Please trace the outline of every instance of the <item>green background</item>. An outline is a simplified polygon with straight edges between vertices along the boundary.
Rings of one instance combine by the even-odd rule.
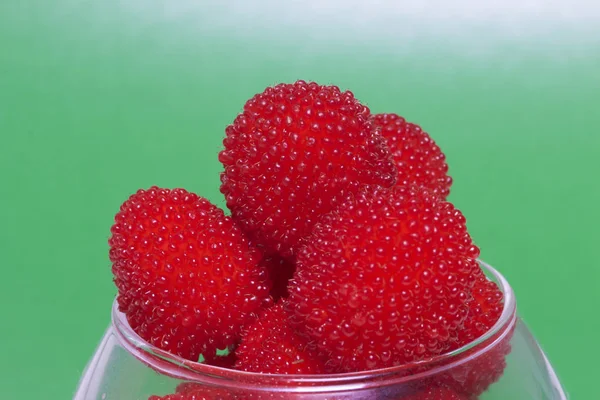
[[[504,1],[502,7],[490,8],[473,1],[426,2],[400,7],[393,1],[265,2],[140,1],[0,0],[0,247],[2,274],[0,280],[0,376],[2,399],[69,399],[108,321],[113,293],[106,243],[113,215],[133,191],[153,185],[187,188],[223,205],[218,189],[220,166],[217,159],[225,126],[233,120],[246,99],[270,84],[302,78],[349,88],[375,112],[396,112],[423,126],[446,152],[455,182],[451,199],[467,216],[471,232],[487,261],[506,274],[516,290],[520,312],[533,331],[574,399],[595,399],[598,369],[599,288],[598,255],[600,144],[600,7],[572,3],[563,9],[557,2]]]

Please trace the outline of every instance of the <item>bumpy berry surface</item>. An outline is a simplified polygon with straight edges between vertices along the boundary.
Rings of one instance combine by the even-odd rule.
[[[150,396],[148,400],[233,400],[235,397],[230,393],[225,390],[190,382],[185,382],[178,385],[174,394],[170,394],[165,396],[155,396],[157,395]]]
[[[450,369],[441,376],[436,378],[437,381],[455,389],[456,391],[472,398],[482,394],[502,377],[506,366],[506,357],[511,351],[511,339],[514,331],[510,330],[507,334],[500,342],[485,352],[456,367]],[[470,355],[476,350],[470,350],[463,355],[466,357]]]
[[[464,323],[463,328],[457,332],[457,342],[455,348],[461,347],[480,337],[492,328],[501,316],[504,307],[503,298],[503,294],[496,283],[488,279],[480,269],[477,274],[477,279],[471,293],[471,298],[467,301],[468,309],[468,316]]]
[[[155,346],[196,362],[201,353],[208,359],[214,357],[216,350],[234,345],[239,338],[241,327],[253,318],[269,294],[266,270],[259,266],[262,255],[252,246],[230,218],[208,201],[182,189],[169,190],[153,187],[148,190],[140,190],[124,202],[116,216],[109,242],[114,280],[117,287],[119,309],[126,314],[129,324],[143,338]]]
[[[277,255],[272,256],[266,256],[263,260],[263,264],[268,271],[271,284],[271,295],[275,303],[281,299],[287,298],[288,294],[288,288],[289,280],[293,277],[296,267],[294,262],[285,259]]]
[[[409,122],[396,114],[377,114],[372,117],[373,128],[383,135],[391,152],[398,171],[397,185],[417,185],[426,187],[444,199],[449,195],[452,179],[448,174],[448,168],[445,155],[431,137],[417,125]]]
[[[355,371],[394,366],[440,354],[448,349],[453,333],[461,327],[467,315],[467,303],[479,266],[476,259],[480,253],[467,231],[465,218],[455,207],[424,188],[396,186],[390,189],[371,187],[353,196],[319,223],[298,255],[297,270],[289,288],[290,293],[286,306],[297,329],[318,345],[319,350],[330,357],[328,365],[343,371]]]
[[[158,396],[154,395],[149,397],[148,400],[233,400],[235,397],[225,394],[217,394],[205,391],[203,390],[198,391],[185,393],[180,393],[172,394],[164,396]]]
[[[443,375],[441,381],[445,384],[453,387],[462,393],[470,395],[480,395],[501,378],[506,367],[506,357],[511,351],[510,341],[512,337],[512,330],[496,345],[484,353],[457,367],[451,369]],[[459,348],[477,339],[493,327],[500,317],[503,310],[503,294],[495,283],[487,279],[481,271],[472,291],[472,296],[468,303],[470,313],[464,323],[464,327],[456,333],[456,339],[450,350]],[[465,357],[478,350],[481,345],[466,352]],[[492,342],[494,337],[485,342]]]
[[[269,252],[282,254],[285,258],[292,258],[302,239],[308,234],[321,215],[331,210],[344,193],[356,192],[363,184],[393,185],[397,172],[384,139],[371,128],[369,109],[356,100],[351,92],[342,92],[337,86],[325,86],[299,81],[293,84],[279,84],[256,95],[245,104],[243,111],[227,129],[219,159],[224,166],[221,189],[232,215],[255,242],[266,247]]]
[[[200,393],[189,393],[185,394],[171,394],[163,396],[152,395],[147,400],[222,400],[218,397],[215,397],[211,395],[208,395]]]
[[[308,342],[295,334],[290,326],[282,305],[278,304],[264,311],[258,319],[245,330],[240,344],[236,351],[237,358],[236,369],[251,372],[282,374],[317,374],[324,372],[324,366],[318,358],[315,349],[309,347]]]

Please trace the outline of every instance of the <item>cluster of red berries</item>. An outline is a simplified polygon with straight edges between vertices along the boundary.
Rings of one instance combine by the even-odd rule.
[[[153,188],[138,191],[122,204],[111,230],[110,253],[119,308],[135,331],[150,344],[187,359],[251,372],[286,374],[332,374],[392,367],[441,355],[475,340],[494,325],[503,310],[502,292],[485,277],[477,261],[479,253],[467,230],[465,217],[447,199],[452,182],[443,152],[425,131],[395,114],[374,115],[349,92],[335,87],[300,81],[271,87],[251,98],[227,130],[219,158],[224,167],[221,189],[231,216],[201,197],[182,189]],[[504,366],[502,357],[465,381],[436,387],[408,398],[438,400],[471,399],[500,377]],[[226,398],[185,384],[177,393],[161,398],[165,400]],[[229,356],[219,356],[221,350],[229,350]]]

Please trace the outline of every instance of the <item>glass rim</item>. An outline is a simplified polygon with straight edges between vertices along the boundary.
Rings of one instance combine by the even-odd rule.
[[[509,334],[516,321],[516,301],[513,290],[502,274],[485,262],[477,260],[487,276],[491,275],[503,293],[504,306],[501,316],[491,329],[477,339],[455,350],[430,358],[393,367],[357,372],[333,374],[305,375],[267,374],[234,370],[191,361],[164,351],[141,338],[130,326],[125,315],[118,310],[118,302],[114,300],[112,310],[112,326],[121,345],[136,358],[157,372],[176,379],[236,390],[249,389],[260,391],[303,392],[313,393],[318,392],[344,391],[403,384],[439,374],[447,370],[461,365],[490,351]],[[421,372],[407,373],[414,369]]]

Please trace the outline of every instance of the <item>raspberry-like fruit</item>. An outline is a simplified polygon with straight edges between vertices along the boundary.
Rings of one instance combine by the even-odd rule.
[[[174,394],[170,394],[165,396],[155,396],[157,395],[150,396],[148,400],[232,400],[236,398],[230,393],[223,389],[211,387],[191,382],[185,382],[178,385]]]
[[[307,341],[296,335],[288,323],[288,319],[281,304],[277,304],[263,312],[259,318],[245,330],[240,344],[236,351],[237,358],[236,369],[251,372],[279,374],[317,374],[324,372],[324,366],[318,358],[315,349],[310,347]]]
[[[397,185],[418,185],[428,188],[445,199],[449,195],[452,179],[448,174],[448,168],[445,155],[431,137],[417,125],[409,122],[397,114],[377,114],[372,117],[373,128],[382,134],[386,140],[398,171]]]
[[[461,328],[467,314],[467,305],[479,266],[476,259],[480,253],[467,231],[465,217],[454,206],[425,188],[396,186],[390,189],[372,186],[351,197],[337,209],[324,217],[317,225],[298,255],[296,272],[290,284],[287,308],[296,329],[317,344],[320,351],[330,357],[328,364],[340,371],[356,371],[395,366],[437,355],[448,350],[455,331]]]
[[[501,316],[504,306],[504,299],[503,294],[496,283],[488,279],[481,269],[477,273],[477,279],[472,289],[471,298],[467,301],[468,309],[468,316],[464,323],[463,328],[457,332],[457,341],[454,347],[459,348],[477,339],[491,329]]]
[[[143,338],[155,346],[193,361],[197,361],[201,353],[206,360],[214,359],[217,350],[231,347],[238,341],[242,326],[250,322],[269,296],[268,277],[264,267],[259,266],[262,256],[259,250],[253,247],[232,220],[207,200],[182,189],[171,190],[153,187],[148,190],[140,190],[125,201],[116,215],[109,242],[114,280],[117,287],[119,310],[126,314],[129,324]]]
[[[195,391],[184,393],[179,393],[162,396],[153,395],[148,398],[148,400],[230,400],[234,397],[227,395],[223,395],[215,394],[202,390],[199,391]]]
[[[503,330],[483,343],[469,350],[461,356],[468,359],[468,361],[450,369],[442,375],[440,381],[462,393],[475,396],[480,395],[501,378],[506,367],[506,357],[511,351],[512,330],[508,332],[500,341],[480,355],[473,357],[472,354],[478,351],[481,347],[494,342]],[[503,310],[503,295],[497,284],[487,279],[481,270],[472,292],[472,298],[468,301],[469,313],[462,329],[456,332],[456,339],[450,350],[455,350],[470,343],[479,338],[493,327],[500,317]]]
[[[391,155],[382,136],[371,127],[369,109],[358,101],[350,91],[341,91],[338,87],[298,81],[292,84],[281,84],[269,88],[247,101],[242,112],[226,130],[224,149],[218,156],[224,166],[221,189],[233,217],[254,242],[265,247],[269,253],[278,253],[292,259],[302,239],[308,235],[320,216],[333,208],[344,194],[357,192],[364,184],[393,185],[397,174]]]
[[[179,394],[172,394],[161,396],[153,395],[148,398],[148,400],[222,400],[216,397],[209,395],[203,394],[199,392],[198,393],[192,392],[193,393]]]

